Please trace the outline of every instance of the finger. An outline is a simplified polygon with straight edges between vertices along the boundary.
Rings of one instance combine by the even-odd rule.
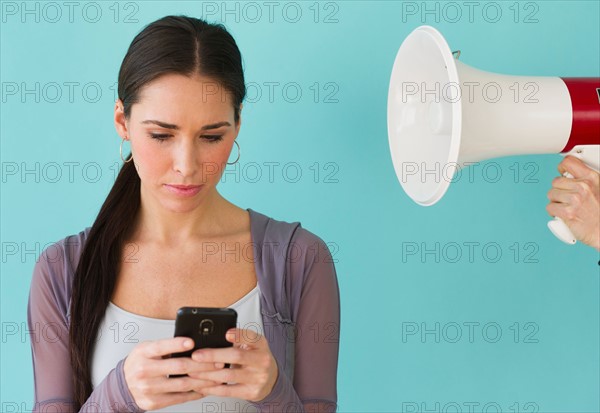
[[[190,374],[194,372],[207,371],[218,369],[222,369],[224,367],[224,363],[220,362],[200,362],[192,359],[194,362],[193,370],[189,373],[187,374]]]
[[[192,359],[197,362],[210,363],[223,363],[245,365],[253,365],[260,364],[264,357],[260,351],[256,349],[246,350],[234,347],[227,347],[229,348],[207,349],[198,350],[192,354]]]
[[[253,348],[257,348],[263,346],[266,342],[263,336],[255,331],[248,329],[231,328],[226,333],[226,340],[239,346],[244,344],[248,347]]]
[[[557,177],[552,180],[552,187],[554,188],[566,190],[575,190],[576,188],[577,183],[576,179],[572,178],[562,177]]]
[[[587,166],[583,161],[574,156],[568,155],[559,163],[558,168],[559,171],[562,175],[565,172],[569,172],[575,178],[585,178],[591,176],[592,173],[595,173],[595,171]]]
[[[174,357],[170,358],[157,360],[150,359],[145,362],[142,368],[143,373],[142,377],[152,377],[183,374],[187,374],[198,371],[207,370],[215,370],[214,363],[199,363],[193,360],[189,357]]]
[[[159,377],[148,380],[148,387],[147,394],[179,393],[193,391],[200,388],[210,386],[215,386],[220,384],[220,382],[215,382],[211,380],[187,377],[176,377],[166,378],[164,377],[158,378]]]
[[[207,371],[213,371],[211,370],[205,370],[201,371],[188,373],[188,376],[195,379],[202,379],[199,376],[202,372]],[[218,368],[221,369],[225,367],[223,367]],[[217,369],[212,369],[215,370]],[[218,384],[220,383],[215,383]]]
[[[565,204],[569,203],[570,200],[572,196],[572,192],[566,190],[560,189],[554,189],[554,188],[549,190],[547,194],[547,198],[551,201],[555,203],[561,203]]]
[[[201,372],[197,373],[199,379],[212,381],[218,383],[252,384],[256,381],[255,376],[252,372],[245,368],[236,369],[230,368],[223,368],[225,369],[211,371]]]
[[[164,339],[146,342],[146,345],[142,347],[141,351],[142,355],[148,358],[161,358],[161,356],[168,355],[193,349],[194,344],[193,340],[185,337],[176,337],[172,339]]]
[[[551,203],[546,206],[546,210],[550,216],[561,218],[565,223],[570,224],[575,218],[575,214],[573,209],[571,205],[559,203]]]

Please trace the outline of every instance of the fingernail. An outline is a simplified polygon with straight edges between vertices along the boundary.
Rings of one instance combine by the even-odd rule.
[[[183,342],[183,346],[187,348],[187,347],[191,347],[193,345],[193,341],[191,340],[186,340]]]
[[[192,354],[192,358],[196,361],[201,361],[203,357],[203,354],[198,352],[196,352]]]

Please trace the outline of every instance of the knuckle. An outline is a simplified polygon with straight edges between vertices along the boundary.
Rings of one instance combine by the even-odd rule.
[[[267,372],[261,372],[263,373],[259,373],[257,377],[257,382],[261,385],[263,385],[267,383],[268,379],[269,376]]]
[[[582,180],[583,181],[579,181],[576,183],[576,187],[577,193],[582,194],[587,192],[591,192],[591,189],[589,185],[586,181]]]
[[[240,363],[242,360],[242,354],[241,350],[237,350],[232,353],[232,360],[234,363],[235,364],[240,364]]]
[[[182,371],[186,370],[187,365],[186,361],[182,358],[178,358],[173,361],[173,369],[177,370],[178,371]]]
[[[148,373],[148,369],[147,365],[143,364],[139,364],[141,365],[138,365],[134,373],[134,377],[137,379],[143,379],[146,375]]]
[[[142,355],[146,353],[148,349],[148,342],[144,341],[143,341],[132,349],[130,356],[136,355],[138,354],[142,354]]]
[[[586,180],[585,180],[581,182],[581,188],[582,192],[586,195],[591,195],[593,191],[592,192],[593,185],[590,181]]]
[[[573,207],[574,208],[578,208],[582,205],[583,201],[583,197],[580,193],[576,193],[572,195],[571,200],[570,202]]]
[[[571,220],[575,219],[576,215],[574,209],[571,207],[566,207],[565,210],[564,215],[567,220]]]
[[[184,392],[192,390],[194,388],[192,383],[193,383],[190,377],[185,377],[180,383],[177,387],[177,391],[178,389],[180,392]]]
[[[268,356],[270,355],[265,354],[261,356],[259,360],[260,362],[260,366],[264,368],[268,368],[270,365],[271,361],[271,357]]]
[[[150,392],[151,388],[151,386],[149,382],[145,381],[140,381],[137,386],[139,391],[144,394],[148,394]]]
[[[144,348],[145,351],[152,354],[157,354],[159,349],[158,343],[154,341],[150,341],[152,342],[146,342]]]
[[[234,374],[235,370],[231,369],[222,369],[223,381],[227,382],[229,381],[233,381],[234,379]]]

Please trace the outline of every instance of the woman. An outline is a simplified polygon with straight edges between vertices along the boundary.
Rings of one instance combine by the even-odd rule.
[[[235,142],[237,146],[245,88],[241,57],[235,41],[223,26],[184,16],[167,16],[145,27],[132,42],[120,68],[114,120],[121,142],[130,141],[131,153],[125,162],[92,227],[59,241],[43,252],[34,269],[28,305],[28,326],[36,334],[31,338],[35,385],[35,411],[333,411],[337,408],[336,382],[339,330],[339,294],[336,273],[328,248],[319,237],[295,223],[275,220],[251,209],[241,209],[223,198],[216,189]],[[170,354],[192,349],[185,337],[173,337],[175,312],[181,306],[232,307],[238,311],[238,327],[227,332],[232,348],[196,350],[191,358],[170,358]]]

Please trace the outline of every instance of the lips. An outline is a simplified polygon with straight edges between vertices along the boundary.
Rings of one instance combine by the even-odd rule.
[[[167,185],[178,189],[189,190],[187,189],[192,189],[200,187],[200,185],[182,185],[167,184]]]
[[[175,185],[165,184],[166,189],[171,193],[177,196],[186,197],[192,197],[199,193],[202,189],[203,185]]]

